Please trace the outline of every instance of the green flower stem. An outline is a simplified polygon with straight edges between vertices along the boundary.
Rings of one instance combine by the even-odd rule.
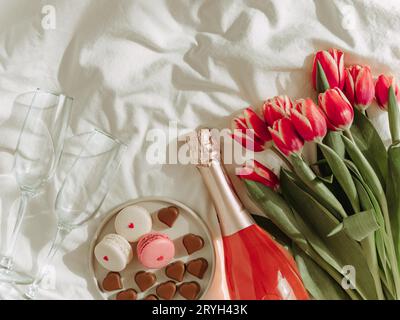
[[[352,177],[350,172],[343,160],[333,149],[321,142],[317,142],[321,150],[331,169],[333,174],[336,178],[349,200],[355,213],[358,213],[360,210],[360,204],[355,184]]]
[[[387,180],[386,191],[386,198],[387,198],[391,224],[395,247],[397,254],[398,258],[398,262],[400,262],[400,197],[399,199],[400,191],[400,141],[391,145],[388,150],[388,166],[390,174]]]
[[[265,215],[269,219],[284,233],[296,243],[298,247],[306,251],[310,249],[310,247],[305,237],[298,228],[295,218],[293,215],[291,207],[287,204],[283,197],[276,191],[257,182],[248,180],[243,180],[249,195],[254,200]]]
[[[360,210],[360,202],[356,186],[349,170],[340,156],[332,149],[328,146],[318,141],[318,144],[334,175],[343,189],[351,203],[354,211],[357,214]],[[380,279],[376,248],[374,234],[361,241],[361,246],[367,259],[368,265],[374,280],[375,285],[377,292],[378,299],[383,301],[384,296]],[[351,136],[351,132],[347,133]]]
[[[396,293],[397,298],[400,299],[400,277],[397,259],[393,241],[393,239],[388,209],[388,205],[384,191],[380,182],[373,169],[367,160],[354,142],[345,136],[342,138],[346,146],[346,149],[350,157],[356,165],[365,181],[372,191],[379,203],[385,223],[385,228],[388,238],[388,257],[392,270]],[[345,131],[346,136],[350,133]]]
[[[389,299],[388,298],[386,293],[386,301],[387,300],[395,299],[395,296],[391,287],[393,286],[387,281],[385,274],[383,270],[380,270],[380,275],[381,281],[384,286],[385,290],[386,288],[385,292],[389,294],[390,294],[391,298]]]
[[[262,211],[266,217],[270,219],[278,228],[296,244],[298,248],[306,254],[335,280],[339,285],[343,279],[343,275],[341,274],[327,262],[314,250],[305,237],[298,225],[290,207],[279,193],[259,183],[252,181],[244,180],[244,183],[250,196]],[[345,290],[351,299],[358,300],[362,299],[356,290]]]
[[[388,109],[389,125],[393,144],[399,141],[400,141],[400,116],[399,107],[397,103],[397,99],[392,85],[389,89]]]
[[[317,253],[312,249],[304,252],[313,260],[324,270],[339,284],[341,283],[343,279],[343,275],[339,274],[332,266],[323,259],[322,259],[318,253]],[[362,300],[362,297],[358,294],[356,290],[355,290],[349,289],[351,290],[345,290],[345,291],[349,296],[352,300]]]
[[[389,258],[392,269],[393,275],[394,283],[396,290],[397,299],[400,299],[400,281],[399,266],[397,262],[396,252],[394,248],[392,229],[390,223],[389,213],[388,206],[386,199],[387,198],[383,196],[382,203],[383,209],[382,207],[383,218],[385,221],[385,229],[387,233],[389,239],[388,244],[389,244],[388,253]]]
[[[343,218],[347,218],[347,214],[340,202],[339,202],[335,196],[315,174],[306,162],[302,159],[300,155],[296,153],[292,153],[290,157],[294,168],[294,171],[303,182],[316,194],[317,194],[321,201],[323,201],[327,206],[329,211],[333,210]]]
[[[345,136],[353,142],[353,144],[356,144],[353,136],[350,130],[351,129],[345,129],[343,132],[344,136]]]
[[[290,169],[292,171],[294,170],[293,166],[287,158],[288,157],[284,156],[274,145],[271,147],[271,151],[272,151],[284,162],[288,169]]]
[[[376,247],[374,233],[369,236],[363,240],[361,242],[361,246],[366,256],[368,265],[374,280],[375,286],[377,290],[377,295],[379,300],[385,300],[385,299],[381,282],[379,270],[379,265],[378,263]]]

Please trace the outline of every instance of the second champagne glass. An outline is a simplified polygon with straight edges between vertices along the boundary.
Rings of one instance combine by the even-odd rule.
[[[111,183],[116,174],[120,164],[122,155],[126,149],[125,145],[113,137],[108,134],[96,129],[90,136],[86,144],[74,161],[72,166],[63,182],[56,199],[55,209],[58,220],[57,232],[55,238],[47,256],[34,281],[28,288],[25,294],[26,298],[33,299],[36,295],[40,283],[45,273],[45,267],[49,264],[61,245],[67,234],[73,229],[87,222],[97,211],[101,205],[107,194]]]
[[[62,152],[65,134],[67,129],[71,111],[72,99],[62,94],[59,95],[37,89],[36,91],[20,95],[14,102],[14,107],[27,108],[27,112],[22,129],[19,136],[14,161],[14,170],[16,179],[21,191],[20,203],[10,237],[6,244],[6,250],[3,256],[0,257],[0,281],[21,284],[32,282],[32,279],[14,269],[13,257],[16,242],[29,200],[36,195],[53,175],[58,164],[60,156]]]

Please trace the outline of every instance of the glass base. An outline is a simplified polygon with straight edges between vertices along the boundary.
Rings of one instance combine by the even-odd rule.
[[[25,285],[30,284],[33,282],[33,278],[28,275],[21,272],[16,271],[12,269],[9,269],[4,267],[0,267],[0,282],[3,282],[15,284],[20,284]]]
[[[24,298],[28,300],[32,300],[35,299],[36,295],[38,291],[38,285],[34,284],[30,284],[24,294]]]

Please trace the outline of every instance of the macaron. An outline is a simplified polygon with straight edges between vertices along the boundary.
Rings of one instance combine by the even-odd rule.
[[[145,235],[140,238],[137,245],[137,252],[138,260],[146,267],[152,269],[158,269],[168,265],[170,261],[174,258],[175,252],[175,247],[173,242],[167,235],[153,232]]]
[[[121,236],[117,234],[108,234],[95,246],[94,253],[97,260],[104,268],[111,271],[118,272],[124,270],[127,265],[133,258],[133,254],[131,246],[127,240]]]
[[[152,226],[152,221],[150,213],[144,208],[136,205],[131,205],[121,210],[116,216],[114,225],[115,227],[116,233],[125,238],[129,242],[135,242],[142,236],[147,233],[151,232]]]

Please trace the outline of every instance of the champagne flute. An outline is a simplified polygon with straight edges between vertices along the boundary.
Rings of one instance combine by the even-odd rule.
[[[23,107],[27,107],[28,109],[21,132],[19,136],[14,159],[14,173],[21,192],[20,202],[16,217],[9,240],[7,241],[5,253],[0,257],[0,281],[20,284],[24,284],[32,282],[32,278],[20,272],[14,270],[14,262],[13,258],[17,239],[29,200],[34,196],[39,193],[42,188],[53,175],[58,164],[63,147],[64,139],[70,116],[73,99],[62,94],[59,95],[37,89],[36,91],[24,94],[18,97],[14,102],[14,106]]]
[[[90,219],[97,212],[104,200],[108,192],[110,184],[115,176],[120,164],[122,155],[126,149],[125,145],[110,135],[99,130],[95,129],[82,149],[79,155],[75,159],[71,168],[67,174],[58,193],[55,204],[55,209],[58,220],[57,231],[51,247],[45,260],[38,272],[33,283],[29,285],[25,293],[25,297],[29,299],[34,299],[38,290],[39,285],[45,274],[45,269],[57,252],[66,236],[73,229],[82,225]]]

